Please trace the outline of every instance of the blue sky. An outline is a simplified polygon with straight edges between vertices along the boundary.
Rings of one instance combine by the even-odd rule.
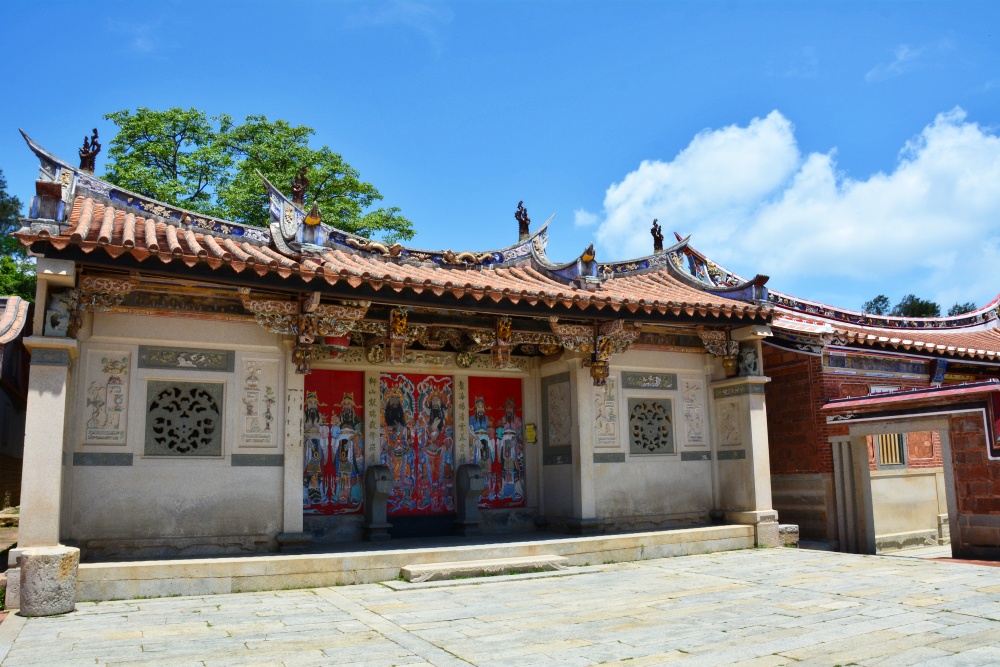
[[[772,289],[853,309],[880,291],[895,301],[910,291],[948,306],[956,301],[986,303],[1000,290],[1000,80],[1000,2],[388,2],[5,2],[0,8],[7,96],[0,108],[0,164],[12,192],[26,202],[32,193],[36,162],[16,134],[19,126],[52,151],[71,159],[89,128],[97,126],[106,145],[114,129],[101,115],[124,108],[194,107],[235,117],[261,114],[316,128],[315,141],[339,152],[417,225],[416,247],[483,250],[516,240],[515,206],[523,199],[536,226],[551,216],[549,257],[571,260],[593,239],[601,260],[622,259],[650,252],[649,224],[655,216],[667,232],[691,233],[694,245],[741,275],[770,274]]]

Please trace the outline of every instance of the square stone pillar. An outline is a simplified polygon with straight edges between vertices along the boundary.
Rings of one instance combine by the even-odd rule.
[[[777,512],[772,508],[770,470],[764,387],[769,378],[760,375],[732,378],[712,383],[713,395],[716,454],[719,478],[719,507],[729,522],[755,525],[757,546],[780,546]]]
[[[569,359],[571,396],[574,413],[572,436],[573,516],[569,522],[569,527],[572,532],[579,533],[593,532],[596,528],[596,505],[594,455],[594,447],[593,380],[582,358]]]
[[[24,450],[22,468],[21,510],[18,540],[18,548],[59,546],[63,467],[64,436],[67,410],[69,376],[71,362],[77,355],[77,340],[65,338],[33,336],[24,339],[24,343],[31,354],[31,360],[25,426]]]
[[[303,425],[304,375],[295,373],[295,366],[291,358],[292,342],[288,343],[284,360],[285,374],[285,407],[283,432],[284,442],[283,511],[283,533],[287,535],[295,535],[303,532],[303,472],[304,458]]]

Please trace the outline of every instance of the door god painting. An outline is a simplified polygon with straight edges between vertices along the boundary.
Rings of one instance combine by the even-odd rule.
[[[316,370],[305,378],[304,422],[303,422],[305,453],[303,487],[303,501],[304,513],[326,515],[356,513],[363,510],[364,459],[365,455],[363,409],[363,372]]]
[[[522,507],[526,505],[524,494],[524,475],[525,467],[521,380],[517,378],[495,378],[469,377],[470,400],[469,432],[472,461],[480,466],[487,483],[479,502],[481,508]]]
[[[380,441],[381,462],[389,467],[392,473],[393,487],[387,510],[389,515],[440,514],[454,511],[454,434],[452,388],[452,378],[411,374],[381,374],[380,379],[381,406]]]

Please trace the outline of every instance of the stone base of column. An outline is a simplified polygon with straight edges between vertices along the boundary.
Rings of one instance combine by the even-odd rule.
[[[279,547],[279,551],[285,553],[300,553],[306,550],[308,546],[312,541],[312,534],[303,532],[296,532],[292,533],[279,533],[276,537]]]
[[[755,529],[755,546],[762,547],[776,547],[783,546],[778,523],[778,513],[774,510],[760,510],[756,511],[727,511],[724,516],[727,522],[748,525],[753,525]]]
[[[569,518],[566,523],[568,532],[575,535],[591,535],[603,532],[603,522],[595,518]]]
[[[20,555],[20,614],[24,616],[48,616],[67,613],[75,609],[76,584],[80,555],[79,549],[72,547],[57,546],[25,548]]]
[[[374,522],[364,524],[364,539],[372,542],[386,541],[390,539],[389,529],[393,526],[391,523]]]

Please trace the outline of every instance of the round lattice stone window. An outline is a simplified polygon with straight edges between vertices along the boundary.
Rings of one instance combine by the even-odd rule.
[[[219,455],[221,451],[221,386],[179,382],[168,383],[150,383],[148,399],[146,453],[156,455]]]
[[[633,450],[638,450],[649,453],[662,453],[671,452],[673,448],[671,433],[671,419],[669,409],[663,402],[652,400],[634,402],[631,408],[629,418],[629,426]]]

